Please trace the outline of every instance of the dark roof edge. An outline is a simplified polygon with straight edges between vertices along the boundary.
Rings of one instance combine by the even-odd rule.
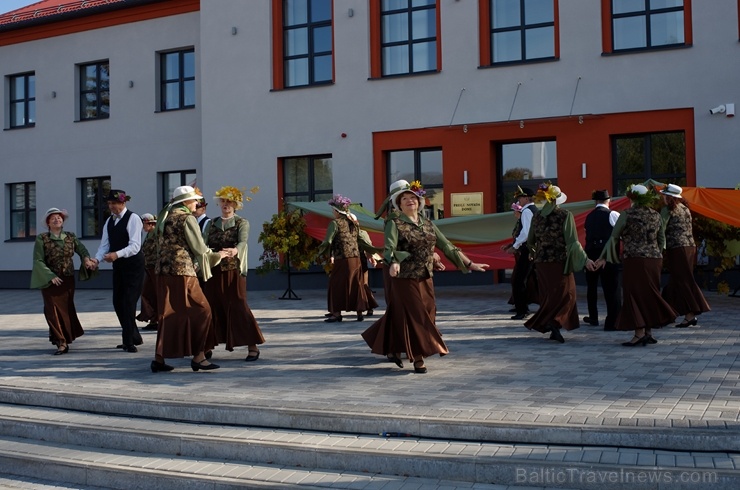
[[[0,32],[6,32],[74,19],[87,17],[93,15],[139,6],[158,3],[162,2],[167,0],[120,0],[114,3],[91,7],[80,8],[72,11],[55,14],[47,15],[41,17],[4,24],[0,24]]]

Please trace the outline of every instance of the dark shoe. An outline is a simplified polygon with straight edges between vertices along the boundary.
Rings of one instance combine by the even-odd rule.
[[[328,318],[328,317],[332,317],[334,315],[331,313],[326,313],[324,316]]]
[[[404,367],[402,360],[397,355],[393,354],[388,354],[387,357],[388,361],[393,362],[400,368]]]
[[[247,357],[245,359],[246,362],[251,362],[259,360],[260,352],[259,350],[249,350],[248,353],[249,353]]]
[[[141,328],[141,330],[146,331],[157,331],[158,327],[158,324],[156,323],[150,323],[145,326],[146,327]]]
[[[608,327],[610,328],[605,327],[604,330],[605,331],[615,331],[617,330],[616,327]]]
[[[521,320],[526,318],[530,313],[531,312],[527,311],[522,313],[518,313],[510,318],[513,320]]]
[[[646,335],[641,336],[643,337],[636,338],[638,337],[634,337],[632,338],[637,340],[635,340],[627,342],[624,342],[620,345],[624,346],[633,347],[639,345],[643,346],[647,345],[648,341],[648,336]]]
[[[370,317],[372,317],[374,314],[374,310],[372,309],[368,310],[367,311],[367,312],[365,316]]]
[[[209,350],[204,353],[206,359],[209,360],[212,358],[212,350]]]
[[[675,325],[676,328],[686,328],[690,326],[695,326],[699,323],[696,317],[691,320],[688,321],[684,320],[684,321],[680,323]]]
[[[138,352],[138,350],[136,346],[134,345],[124,346],[123,350],[130,353],[134,353]]]
[[[202,363],[207,360],[205,359],[199,362],[199,363],[191,360],[191,366],[192,370],[196,372],[200,370],[204,370],[205,371],[219,369],[220,367],[221,366],[211,363],[210,363],[206,365],[202,364]]]
[[[598,326],[599,324],[598,320],[597,319],[593,319],[593,320],[588,316],[584,317],[583,318],[583,322],[592,326]]]
[[[357,321],[363,321],[364,319],[363,315],[360,313],[358,313],[357,316]]]
[[[427,373],[427,369],[425,365],[423,360],[421,361],[415,361],[414,364],[414,369],[415,373],[417,373],[422,374]]]
[[[69,352],[69,346],[65,344],[64,348],[58,348],[58,350],[54,352],[53,356],[54,355],[61,355],[65,354]]]
[[[151,370],[153,373],[160,372],[167,372],[171,371],[175,368],[174,367],[166,364],[167,363],[161,363],[157,361],[152,361],[150,365]]]
[[[553,328],[552,330],[551,328],[551,333],[549,338],[552,340],[555,340],[561,343],[564,343],[564,339],[558,328]]]
[[[658,342],[658,340],[654,338],[651,334],[648,334],[646,335],[647,339],[647,343],[650,344],[657,344]]]
[[[340,322],[342,321],[342,317],[341,315],[337,316],[333,316],[333,315],[324,320],[325,322],[330,323],[336,322]]]

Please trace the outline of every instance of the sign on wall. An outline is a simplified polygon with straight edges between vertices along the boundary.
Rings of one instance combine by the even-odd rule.
[[[474,192],[472,193],[451,193],[451,216],[457,216],[478,215],[483,214],[483,192]]]

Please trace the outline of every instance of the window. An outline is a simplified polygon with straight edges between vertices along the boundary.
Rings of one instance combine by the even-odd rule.
[[[535,141],[533,142],[523,142],[505,143],[497,145],[497,157],[499,172],[499,182],[497,198],[497,212],[509,211],[517,186],[528,187],[534,191],[539,184],[546,181],[557,184],[557,146],[555,141]]]
[[[507,63],[556,58],[556,22],[557,0],[489,0],[490,4],[490,64]]]
[[[172,196],[174,189],[180,186],[188,185],[194,187],[197,185],[197,175],[195,170],[187,170],[185,171],[166,172],[161,174],[162,189],[162,208],[168,203]]]
[[[381,39],[381,76],[387,76],[436,71],[438,54],[437,37],[437,11],[436,0],[381,0],[380,13]]]
[[[624,195],[628,186],[635,183],[642,183],[650,178],[660,182],[668,182],[686,186],[686,146],[685,135],[684,131],[678,131],[613,137],[613,160],[615,181],[614,185],[615,195]]]
[[[417,180],[421,182],[426,192],[424,210],[427,217],[431,219],[440,219],[444,217],[443,166],[441,149],[419,149],[395,151],[388,151],[387,157],[388,181],[389,185],[398,180],[402,179],[410,182]]]
[[[10,200],[9,206],[10,212],[10,239],[21,239],[34,237],[37,233],[36,226],[36,186],[34,182],[27,182],[25,183],[16,183],[8,185]]]
[[[604,46],[604,52],[611,52],[628,51],[680,46],[691,44],[692,39],[691,24],[691,0],[602,0],[602,5],[609,13],[608,24],[604,26],[610,46]]]
[[[311,156],[284,158],[282,162],[283,192],[283,198],[285,202],[306,202],[327,201],[331,199],[333,192],[332,161],[332,155]]]
[[[161,80],[160,103],[160,111],[176,110],[195,107],[195,54],[194,49],[190,49],[170,52],[160,54],[160,76]]]
[[[80,179],[82,220],[81,223],[81,238],[98,238],[102,237],[102,227],[105,221],[110,215],[105,199],[111,188],[111,182],[110,177],[96,177]]]
[[[10,109],[9,128],[34,127],[36,116],[35,79],[35,74],[31,73],[9,76],[9,82],[10,94],[9,101]]]
[[[283,39],[284,87],[304,86],[328,83],[333,81],[332,26],[332,0],[283,0]]]
[[[80,120],[84,120],[105,119],[110,117],[110,82],[109,61],[93,63],[80,66]]]

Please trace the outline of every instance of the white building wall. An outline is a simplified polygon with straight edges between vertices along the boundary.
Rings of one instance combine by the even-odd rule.
[[[332,153],[335,191],[373,207],[373,132],[380,131],[563,116],[679,108],[695,108],[697,186],[731,187],[740,182],[740,166],[736,161],[739,119],[709,114],[708,109],[723,103],[740,103],[740,76],[737,1],[731,0],[693,1],[693,47],[608,56],[602,56],[600,2],[593,0],[560,0],[560,61],[478,69],[478,5],[474,0],[440,0],[441,18],[442,69],[439,73],[370,81],[369,9],[367,0],[334,0],[335,84],[328,86],[272,91],[271,0],[221,0],[200,2],[202,11],[0,48],[2,76],[35,70],[37,79],[37,123],[35,128],[0,132],[3,183],[37,181],[39,214],[52,205],[76,209],[78,205],[77,178],[111,174],[114,187],[126,189],[133,197],[130,207],[137,212],[154,212],[159,203],[156,173],[196,168],[208,201],[222,185],[262,189],[240,214],[251,221],[249,267],[258,266],[260,225],[278,210],[277,163],[280,157]],[[199,97],[195,109],[156,114],[156,51],[195,45]],[[75,64],[108,58],[111,63],[112,108],[110,121],[74,122]],[[1,270],[28,270],[32,244],[3,243]],[[67,227],[78,231],[77,213],[72,213]],[[0,216],[7,236],[7,212]],[[208,215],[217,216],[218,209],[211,205]]]
[[[157,172],[191,169],[201,170],[200,104],[193,110],[158,113],[155,101],[157,90],[157,51],[192,46],[199,50],[199,14],[193,13],[77,33],[0,48],[0,62],[3,77],[32,70],[36,76],[37,118],[35,127],[0,131],[0,159],[4,184],[35,181],[37,193],[37,232],[45,231],[44,212],[51,207],[67,208],[71,213],[64,229],[80,234],[80,193],[78,179],[111,175],[112,187],[123,189],[133,197],[128,208],[140,214],[147,212],[156,213],[160,206]],[[111,114],[109,119],[77,122],[78,86],[77,65],[106,59],[110,60]],[[0,270],[30,270],[33,242],[2,243]],[[8,212],[0,214],[4,236],[9,237]],[[99,240],[83,240],[92,254],[97,250]],[[3,210],[10,200],[4,185]]]

